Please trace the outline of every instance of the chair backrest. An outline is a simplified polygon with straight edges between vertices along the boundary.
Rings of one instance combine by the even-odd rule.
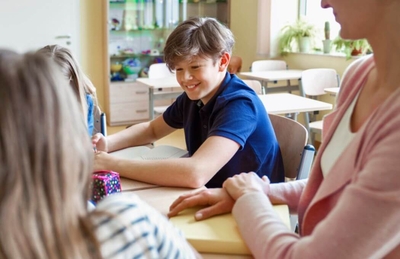
[[[278,70],[285,70],[287,69],[287,65],[285,61],[281,60],[260,60],[252,62],[251,68],[251,72],[265,71]]]
[[[244,82],[250,87],[258,94],[262,94],[262,86],[260,82],[261,81],[255,80],[246,79],[242,80]]]
[[[174,76],[174,73],[171,72],[166,65],[166,63],[154,63],[149,66],[148,75],[149,78],[154,79],[164,78],[167,77]]]
[[[97,133],[101,133],[105,136],[107,136],[107,135],[106,116],[104,112],[102,112],[99,106],[94,106],[93,114],[94,118],[94,122],[93,135]]]
[[[307,164],[311,164],[309,160],[314,158],[312,156],[308,156],[302,155],[308,140],[308,132],[304,126],[298,122],[294,120],[281,116],[269,114],[270,119],[276,135],[280,148],[283,160],[284,168],[286,177],[292,179],[297,179],[299,172],[299,170],[306,161]],[[307,159],[307,161],[303,160]]]
[[[242,58],[238,56],[232,56],[230,60],[230,62],[228,66],[228,72],[232,74],[235,74],[240,72],[241,71],[242,63]]]
[[[330,88],[339,87],[340,80],[336,70],[332,69],[324,68],[317,68],[313,69],[309,69],[302,72],[301,83],[303,89],[303,93],[308,96],[314,96],[323,95],[327,93],[323,90],[326,88]]]

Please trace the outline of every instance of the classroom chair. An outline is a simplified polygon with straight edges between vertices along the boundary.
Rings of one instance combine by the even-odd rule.
[[[173,76],[176,74],[172,73],[166,65],[166,63],[154,63],[149,66],[148,75],[149,78],[152,79],[156,79],[168,77]]]
[[[106,118],[106,114],[103,112],[101,110],[99,106],[95,105],[94,108],[93,112],[94,118],[94,122],[93,135],[97,133],[101,133],[105,136],[107,136],[107,129]]]
[[[154,63],[149,66],[148,75],[149,78],[152,79],[157,79],[164,78],[168,77],[175,76],[175,74],[169,70],[169,69],[166,65],[166,63]],[[164,106],[155,106],[154,108],[154,112],[157,116],[163,113],[168,107],[168,105]]]
[[[241,71],[242,63],[242,58],[238,56],[232,56],[230,62],[228,66],[228,72],[232,74],[236,74],[240,72]]]
[[[308,138],[308,131],[303,125],[296,121],[278,115],[268,114],[276,135],[280,147],[285,173],[286,181],[307,179],[314,159],[315,149],[311,144],[307,144]],[[297,231],[297,215],[290,215],[291,227],[293,231]]]
[[[339,76],[335,69],[321,68],[317,68],[313,69],[309,69],[302,72],[301,84],[303,91],[303,96],[308,97],[316,100],[318,96],[328,94],[323,90],[326,88],[330,88],[339,87],[340,81]],[[316,120],[314,114],[305,113],[305,120],[309,122],[310,143],[314,145],[315,138],[315,134],[322,134],[322,120]]]
[[[258,60],[253,62],[250,68],[251,73],[252,72],[268,71],[281,70],[287,70],[288,68],[287,64],[285,61],[281,60]],[[262,82],[263,88],[264,88],[263,93],[267,93],[267,86],[268,82]],[[290,80],[287,80],[287,86],[290,86]],[[274,84],[278,83],[275,80]]]
[[[244,82],[250,87],[258,94],[262,94],[263,90],[262,92],[262,86],[260,82],[261,81],[255,80],[246,79],[242,80]]]
[[[308,131],[302,124],[294,120],[279,115],[269,114],[270,119],[277,139],[280,146],[285,172],[285,177],[289,180],[298,180],[307,178],[313,161],[314,155],[313,150],[315,150],[312,145],[307,145],[308,139]]]

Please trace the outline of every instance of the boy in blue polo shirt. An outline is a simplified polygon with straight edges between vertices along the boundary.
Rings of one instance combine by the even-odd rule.
[[[128,178],[159,185],[197,188],[204,185],[208,187],[221,187],[223,182],[229,177],[242,172],[254,171],[260,176],[267,175],[272,183],[284,181],[284,170],[279,146],[272,126],[265,108],[255,92],[236,76],[227,72],[234,41],[232,32],[213,18],[190,18],[179,25],[168,38],[164,50],[164,58],[168,67],[176,72],[176,78],[184,91],[168,109],[160,116],[151,121],[135,125],[118,133],[105,137],[100,134],[95,135],[92,139],[100,152],[96,153],[95,170],[113,170]],[[117,158],[104,153],[133,146],[151,143],[183,127],[189,157],[154,161],[136,161]]]

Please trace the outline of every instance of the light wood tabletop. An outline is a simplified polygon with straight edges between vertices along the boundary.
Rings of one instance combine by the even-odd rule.
[[[181,195],[186,193],[200,190],[206,188],[204,187],[198,189],[167,187],[154,186],[153,188],[143,189],[128,189],[127,186],[137,186],[142,183],[132,180],[125,179],[122,183],[122,191],[132,191],[151,206],[164,215],[167,215],[170,205]],[[250,255],[244,254],[232,254],[210,253],[200,251],[202,257],[208,259],[225,259],[229,258],[238,259],[247,259],[254,258]],[[290,222],[289,211],[287,205],[275,205],[274,208],[276,212],[285,224],[290,228]],[[190,232],[186,233],[184,232],[191,229],[183,228],[181,229],[186,235],[190,236]],[[189,239],[188,240],[197,250],[196,243],[192,243],[193,240]],[[227,214],[223,217],[231,217],[230,214]],[[207,222],[199,222],[199,224],[207,224]],[[237,229],[235,228],[230,231],[237,231]],[[217,221],[222,219],[215,218]],[[236,235],[241,235],[237,233]]]

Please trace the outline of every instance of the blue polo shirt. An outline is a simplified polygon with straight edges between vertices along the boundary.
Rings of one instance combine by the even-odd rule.
[[[206,185],[207,188],[222,187],[222,184],[227,178],[239,173],[253,171],[260,176],[267,175],[272,183],[284,181],[284,171],[282,159],[279,146],[270,120],[263,104],[254,91],[235,75],[227,73],[217,92],[206,105],[202,105],[200,100],[191,101],[185,93],[179,96],[173,104],[164,112],[163,117],[167,124],[174,128],[183,128],[188,152],[191,157],[206,139],[211,136],[221,136],[232,140],[239,144],[240,148],[227,164],[222,167]]]

